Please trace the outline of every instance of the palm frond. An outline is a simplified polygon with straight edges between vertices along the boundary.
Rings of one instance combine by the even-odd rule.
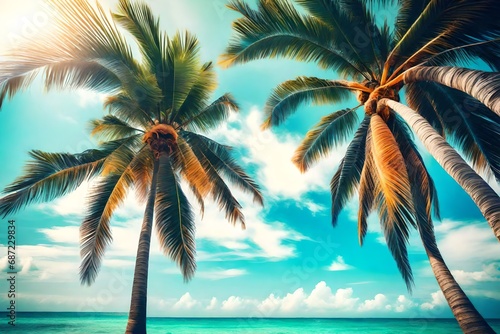
[[[156,73],[162,71],[158,67],[162,62],[162,55],[165,49],[165,36],[160,30],[159,23],[159,19],[155,17],[151,9],[147,4],[138,2],[133,4],[128,0],[120,0],[117,11],[113,13],[113,18],[124,28],[133,35],[139,46],[143,57],[146,61],[151,72]],[[157,78],[159,77],[157,73]]]
[[[236,162],[234,158],[232,157],[228,147],[220,144],[204,136],[185,131],[187,140],[192,140],[193,136],[198,141],[191,146],[196,147],[202,150],[204,154],[217,171],[242,190],[253,195],[253,201],[261,205],[264,203],[260,188],[245,172]]]
[[[444,128],[446,125],[435,103],[434,99],[430,96],[431,92],[428,88],[429,83],[423,82],[416,83],[410,83],[405,86],[405,97],[408,104],[412,109],[418,111],[433,127],[441,136],[445,137],[445,133]]]
[[[17,178],[13,183],[6,187],[4,191],[7,195],[0,200],[0,215],[4,216],[16,212],[23,207],[35,202],[46,202],[65,195],[74,190],[86,180],[93,178],[101,172],[105,160],[111,154],[121,145],[117,142],[104,147],[100,150],[89,150],[80,154],[58,153],[48,153],[36,150],[29,152],[32,160],[27,163],[23,175]]]
[[[317,125],[307,133],[305,138],[296,150],[292,160],[302,173],[304,172],[321,157],[327,156],[331,149],[344,143],[349,138],[358,122],[358,118],[355,109],[344,109],[323,117]]]
[[[179,124],[184,124],[194,117],[207,107],[208,102],[217,86],[216,74],[211,61],[203,65],[199,70],[196,81],[191,88],[187,96],[178,111],[177,115],[173,121],[177,122]]]
[[[412,274],[407,255],[406,245],[409,237],[409,225],[415,226],[415,211],[412,199],[411,185],[403,156],[395,139],[390,130],[380,116],[373,114],[370,123],[371,149],[374,167],[376,173],[379,192],[377,201],[379,216],[387,243],[390,250],[407,285],[408,290],[410,290],[413,282]]]
[[[126,122],[121,120],[120,118],[113,115],[107,115],[100,119],[95,119],[90,122],[91,134],[96,135],[100,138],[104,140],[113,140],[122,139],[126,137],[130,137],[139,132],[143,132],[143,130],[137,129],[133,127]]]
[[[359,184],[365,160],[366,140],[367,133],[370,122],[370,118],[365,116],[348,147],[345,155],[330,183],[332,206],[331,212],[332,216],[332,225],[336,226],[339,214],[354,193]]]
[[[133,182],[133,175],[130,165],[134,158],[134,154],[124,156],[121,162],[116,164],[114,172],[105,176],[93,187],[87,200],[89,204],[83,221],[80,227],[80,253],[82,261],[80,267],[80,278],[82,284],[91,285],[97,276],[106,247],[112,240],[110,221],[115,210],[119,207],[126,197],[127,193]]]
[[[194,216],[190,205],[181,188],[168,157],[161,154],[160,159],[159,174],[155,204],[155,212],[156,214],[155,223],[161,247],[165,254],[171,258],[180,267],[185,281],[191,280],[196,270],[195,253],[195,231]]]
[[[140,203],[144,203],[147,199],[150,192],[153,175],[154,157],[152,152],[148,146],[144,144],[138,151],[135,157],[130,164],[130,168],[132,172],[133,176],[134,184],[134,188],[137,198]]]
[[[233,26],[235,34],[221,59],[221,64],[225,66],[268,57],[282,57],[294,59],[301,61],[316,61],[320,67],[337,71],[345,76],[359,77],[364,76],[368,79],[368,75],[344,54],[332,41],[332,29],[314,17],[301,15],[293,6],[290,1],[285,0],[271,1],[259,0],[257,10],[251,9],[248,4],[240,0],[234,0],[229,3],[229,8],[240,13],[244,16],[234,21]]]
[[[167,116],[170,123],[175,119],[180,108],[186,99],[198,79],[199,71],[202,65],[199,60],[199,47],[198,42],[194,35],[187,32],[183,33],[177,32],[172,39],[167,39],[167,49],[163,52],[162,67],[163,73],[158,82],[163,94],[163,98],[162,111],[168,110],[171,113]]]
[[[242,227],[245,228],[245,221],[244,216],[241,210],[241,205],[233,195],[221,176],[220,167],[221,162],[214,152],[208,148],[203,138],[191,132],[183,131],[181,133],[191,145],[194,152],[201,163],[212,185],[212,198],[218,203],[220,210],[224,210],[226,219],[234,225],[238,221],[240,221]],[[260,191],[256,194],[261,197]]]
[[[444,125],[450,139],[450,142],[461,151],[466,159],[471,162],[473,167],[479,172],[484,173],[488,176],[493,174],[500,183],[500,150],[496,143],[500,138],[500,117],[478,101],[466,94],[462,92],[430,82],[426,83],[419,82],[420,85],[425,85],[429,95],[432,99],[433,103],[445,119]]]
[[[211,183],[205,171],[189,143],[181,135],[177,139],[177,149],[171,157],[176,162],[171,162],[175,167],[177,164],[180,168],[180,172],[182,176],[188,183],[191,187],[196,189],[199,194],[204,197],[208,194],[212,187]]]
[[[186,115],[178,120],[178,123],[183,125],[190,129],[198,129],[202,131],[207,131],[214,128],[219,125],[228,118],[231,112],[236,112],[240,109],[238,105],[231,94],[226,93],[204,108],[198,111],[189,118],[184,118]]]
[[[493,73],[454,67],[446,67],[420,66],[407,71],[403,74],[403,79],[405,83],[421,81],[431,81],[459,90],[472,96],[481,102],[498,115],[500,115],[500,73],[493,72]]]
[[[331,32],[330,39],[336,48],[342,50],[342,54],[360,69],[369,79],[374,80],[375,76],[371,65],[377,65],[377,53],[370,41],[373,37],[373,29],[375,25],[374,18],[366,11],[366,7],[360,0],[346,1],[319,1],[297,0],[297,3],[303,6],[312,16],[317,18],[330,27]]]
[[[312,77],[299,77],[295,79],[283,82],[274,89],[271,95],[268,99],[264,111],[266,118],[263,127],[266,128],[279,125],[285,121],[287,117],[291,115],[302,104],[311,102],[319,105],[324,104],[340,102],[349,96],[349,83],[345,81],[334,81]]]
[[[154,122],[155,115],[145,110],[139,105],[137,101],[126,93],[122,92],[112,96],[107,97],[104,102],[104,107],[108,109],[110,113],[114,115],[124,122],[128,123],[132,126],[139,127],[145,129],[149,128]]]

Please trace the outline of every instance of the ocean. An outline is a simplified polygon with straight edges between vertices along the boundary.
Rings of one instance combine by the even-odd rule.
[[[269,318],[265,319],[249,318],[148,318],[148,334],[160,334],[190,334],[199,333],[208,334],[215,333],[219,334],[240,333],[291,334],[324,333],[331,333],[344,334],[348,333],[407,334],[424,333],[441,334],[462,333],[454,319],[333,319],[288,318],[284,319]],[[12,333],[63,334],[80,333],[84,334],[103,333],[107,334],[118,333],[123,333],[127,322],[127,314],[123,313],[29,313],[18,313],[15,327],[8,326],[5,314],[0,325],[0,333]],[[500,319],[488,320],[491,326],[500,334]]]

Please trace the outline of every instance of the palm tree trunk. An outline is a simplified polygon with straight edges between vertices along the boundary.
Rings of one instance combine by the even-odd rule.
[[[411,69],[404,73],[403,78],[405,83],[420,81],[432,81],[464,92],[472,96],[481,102],[497,114],[500,115],[500,92],[498,88],[500,84],[500,73],[494,72],[487,72],[455,67],[445,67],[419,66]]]
[[[424,118],[410,108],[393,100],[383,99],[378,102],[388,106],[401,116],[412,128],[427,149],[450,176],[452,176],[457,182],[469,195],[476,204],[481,212],[488,222],[498,240],[500,241],[500,198],[495,192],[462,158],[432,127]]]
[[[434,233],[432,229],[424,231],[420,227],[419,231],[434,274],[440,288],[452,312],[463,332],[468,334],[473,333],[484,334],[495,333],[494,331],[476,309],[454,278],[443,259],[439,250],[436,244]]]
[[[151,187],[148,198],[142,225],[136,259],[129,316],[126,331],[125,333],[136,334],[146,333],[147,290],[149,257],[151,236],[152,232],[152,225],[154,210],[154,206],[156,194],[156,186],[158,175],[159,161],[155,159]]]

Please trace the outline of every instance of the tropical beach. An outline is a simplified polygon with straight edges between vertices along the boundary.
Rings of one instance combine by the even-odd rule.
[[[494,333],[500,331],[500,258],[498,254],[500,235],[500,73],[500,21],[493,13],[500,12],[500,3],[492,0],[325,0],[225,1],[41,0],[23,0],[23,4],[2,5],[4,21],[0,52],[0,122],[3,126],[0,174],[2,230],[0,234],[1,304],[8,310],[0,329],[28,333],[208,333],[212,332],[273,333],[411,333],[433,331],[437,333]]]

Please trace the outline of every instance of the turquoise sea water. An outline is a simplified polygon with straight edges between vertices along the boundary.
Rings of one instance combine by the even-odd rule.
[[[216,333],[220,334],[231,333],[264,333],[268,334],[311,333],[382,333],[386,334],[421,333],[441,334],[462,333],[454,319],[267,319],[245,318],[148,318],[148,333],[159,334]],[[58,334],[83,333],[87,334],[98,333],[123,333],[126,325],[127,314],[121,313],[18,313],[15,327],[7,326],[7,318],[4,314],[0,329],[0,333],[25,333]],[[500,319],[488,321],[495,330],[500,333]]]

